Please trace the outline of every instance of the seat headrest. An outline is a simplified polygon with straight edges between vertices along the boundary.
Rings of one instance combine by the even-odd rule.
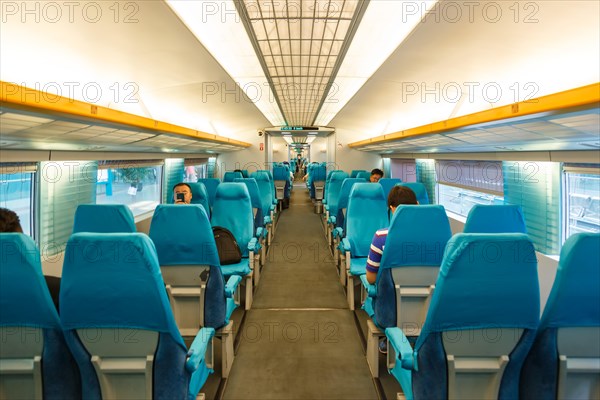
[[[334,171],[330,178],[330,183],[334,181],[339,181],[340,183],[342,182],[350,176],[345,172],[343,171]]]
[[[424,184],[419,182],[403,182],[396,185],[399,186],[404,186],[410,188],[415,194],[420,205],[425,205],[430,204],[429,197]]]
[[[261,170],[262,171],[257,171],[251,174],[251,177],[255,179],[258,182],[269,182],[270,180],[269,176],[266,172]]]
[[[369,181],[370,179],[370,173],[366,171],[359,171],[356,175],[357,178],[361,178],[366,180]]]
[[[365,182],[363,183],[355,183],[352,187],[350,194],[350,198],[363,199],[385,199],[381,185],[370,183]]]
[[[346,208],[347,206],[351,190],[354,184],[359,183],[364,183],[364,179],[354,178],[347,178],[343,180],[339,196],[338,207],[341,208]]]
[[[514,205],[486,205],[476,204],[469,212],[463,231],[465,233],[527,233],[524,217],[520,206]]]
[[[40,254],[35,244],[31,238],[21,233],[0,233],[0,326],[25,326],[56,329],[60,327],[60,321],[41,270]]]
[[[170,334],[175,341],[185,348],[184,344],[172,314],[161,274],[154,244],[147,235],[140,233],[78,233],[71,236],[66,248],[60,295],[60,316],[63,326],[66,330],[94,327],[114,327],[152,330]]]
[[[134,218],[132,212],[126,205],[120,204],[87,204],[78,206],[74,218],[73,233],[85,232],[108,233],[129,233],[136,232],[136,228]]]
[[[225,172],[223,179],[224,182],[233,182],[235,178],[243,178],[243,176],[241,172],[229,171],[230,172]]]
[[[249,201],[250,195],[246,185],[242,183],[225,182],[220,184],[217,188],[216,199],[237,200],[241,200],[247,198]]]
[[[600,256],[600,233],[577,233],[568,238],[562,247],[556,277],[547,302],[541,322],[540,328],[553,327],[571,327],[600,326],[600,269],[598,263]]]
[[[201,204],[201,200],[208,199],[208,193],[205,185],[201,182],[193,182],[187,184],[191,187],[192,197],[191,203],[194,204]]]
[[[393,214],[386,241],[386,247],[394,249],[394,251],[384,251],[381,262],[381,269],[405,266],[440,266],[443,258],[446,245],[452,235],[447,215],[443,206],[439,205],[400,205]]]
[[[450,330],[497,328],[511,328],[536,329],[539,321],[539,303],[540,299],[536,256],[533,244],[526,234],[468,234],[460,233],[451,238],[448,243],[424,326],[415,348],[416,352],[426,339],[429,333]]]
[[[155,210],[150,227],[149,235],[156,247],[159,262],[161,266],[174,265],[202,265],[219,266],[220,264],[211,226],[203,205],[158,205]]]

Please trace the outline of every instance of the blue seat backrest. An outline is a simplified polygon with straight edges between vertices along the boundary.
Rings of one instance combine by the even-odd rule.
[[[249,174],[248,170],[241,170],[242,176],[244,178],[249,178]]]
[[[387,201],[384,199],[382,186],[369,183],[355,183],[351,191],[346,216],[346,237],[350,242],[352,257],[367,257],[368,255],[373,236],[378,229],[386,228],[388,226],[387,205]]]
[[[376,283],[378,295],[374,304],[374,308],[377,324],[384,328],[396,326],[397,322],[396,304],[394,287],[395,283],[391,272],[393,268],[410,267],[440,267],[446,245],[452,235],[448,218],[442,205],[400,205],[393,214],[387,236]]]
[[[237,178],[243,178],[243,176],[241,172],[238,172],[230,171],[225,173],[223,177],[223,182],[232,182]]]
[[[65,341],[57,311],[54,305],[42,273],[39,251],[31,238],[21,233],[0,233],[0,327],[7,328],[3,333],[1,346],[11,346],[12,358],[17,358],[31,351],[31,347],[40,342],[42,338],[32,331],[35,327],[43,330],[42,369],[43,399],[76,399],[81,397],[79,371]],[[10,335],[17,335],[16,340],[10,340]]]
[[[272,194],[271,190],[272,184],[267,174],[263,171],[257,171],[250,176],[254,178],[257,183],[260,195],[262,207],[262,211],[264,216],[270,216],[270,208],[272,204]]]
[[[420,205],[425,205],[430,204],[429,197],[425,187],[423,183],[417,182],[404,182],[397,185],[404,186],[410,188],[415,194]]]
[[[387,198],[393,186],[397,184],[402,182],[402,180],[398,178],[382,178],[379,180],[379,184],[383,187],[385,197]]]
[[[201,182],[191,182],[193,183],[188,183],[191,188],[192,193],[192,197],[191,204],[196,204],[201,205],[204,209],[209,219],[210,219],[210,201],[208,193],[205,185]]]
[[[524,358],[530,348],[534,332],[538,325],[540,297],[535,249],[527,235],[518,233],[504,234],[469,234],[459,233],[448,242],[425,322],[414,348],[421,371],[412,374],[413,388],[424,390],[433,398],[446,398],[448,385],[446,376],[447,362],[443,341],[458,331],[469,331],[475,329],[494,331],[501,329],[523,329],[523,335],[503,339],[514,341],[514,346],[504,370],[498,393],[498,398],[518,398],[519,375]],[[435,376],[436,386],[432,386],[432,375]],[[495,342],[488,341],[489,346]],[[415,398],[419,397],[415,391]]]
[[[254,174],[261,174],[265,175],[266,174],[269,180],[270,185],[269,188],[271,193],[272,201],[276,199],[276,195],[275,191],[273,175],[271,171],[269,170],[256,170],[258,171]],[[250,177],[255,177],[253,173]]]
[[[213,227],[218,226],[228,229],[234,235],[244,258],[248,256],[248,244],[254,235],[254,226],[251,199],[246,185],[241,183],[223,183],[218,187],[213,212],[213,216],[211,222]]]
[[[366,179],[364,180],[370,181],[370,173],[366,171],[359,171],[356,176],[356,178],[357,178]]]
[[[352,178],[357,178],[359,173],[367,173],[370,177],[370,173],[368,171],[364,170],[352,170],[350,176]],[[364,179],[364,176],[363,177]]]
[[[224,292],[224,280],[220,268],[220,262],[211,226],[203,205],[158,205],[154,213],[150,227],[149,235],[155,245],[160,267],[183,265],[201,265],[210,267],[209,276],[206,284],[204,318],[204,326],[211,327],[217,329],[225,324],[226,300]]]
[[[241,183],[245,184],[248,190],[251,200],[252,208],[258,209],[254,218],[255,228],[264,227],[264,215],[261,196],[259,189],[258,184],[254,178],[242,178],[244,179],[237,178],[233,183]]]
[[[126,205],[120,204],[89,204],[85,205],[79,205],[75,213],[73,229],[73,233],[84,232],[109,233],[115,233],[119,232],[126,233],[136,232],[136,228],[133,215],[131,211]]]
[[[273,179],[279,181],[285,181],[284,192],[284,197],[289,197],[290,193],[290,171],[289,166],[284,164],[280,166],[273,166]]]
[[[345,227],[345,217],[342,210],[347,209],[350,193],[352,188],[355,183],[365,183],[365,179],[355,178],[347,178],[343,180],[340,192],[338,199],[338,210],[336,218],[336,227]]]
[[[565,350],[560,351],[558,344],[558,331],[562,328],[579,328],[600,327],[600,270],[598,263],[600,256],[600,233],[577,233],[568,238],[562,248],[555,280],[543,313],[535,342],[523,367],[521,378],[521,398],[558,398],[557,393],[559,389],[559,369],[567,367],[558,360]],[[594,391],[599,389],[580,379],[578,398],[594,398]],[[585,355],[591,360],[600,356],[591,349],[598,351],[597,339],[595,346],[588,342],[594,340],[589,338],[580,338],[585,344]],[[570,396],[575,394],[562,391]]]
[[[524,217],[520,206],[514,205],[484,205],[476,204],[469,212],[463,231],[465,233],[527,233]]]
[[[161,274],[154,244],[147,235],[140,233],[116,233],[112,234],[78,233],[71,236],[67,244],[60,291],[61,319],[67,340],[78,362],[82,376],[83,398],[101,398],[100,385],[88,352],[80,340],[76,329],[99,328],[138,329],[159,332],[159,340],[154,356],[154,367],[153,398],[172,397],[184,398],[187,393],[188,372],[183,368],[172,368],[172,364],[181,365],[188,351],[172,314]]]
[[[208,194],[209,198],[209,203],[212,208],[212,206],[215,198],[216,192],[218,185],[222,182],[217,178],[202,178],[197,181],[204,184]]]
[[[330,216],[337,216],[338,210],[338,201],[342,186],[344,180],[348,178],[348,174],[343,171],[335,171],[331,176],[328,186],[325,193],[328,208]]]

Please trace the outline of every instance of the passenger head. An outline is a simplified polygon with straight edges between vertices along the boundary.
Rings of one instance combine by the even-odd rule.
[[[379,182],[379,181],[383,176],[384,174],[382,170],[376,168],[371,171],[370,180],[370,182],[375,183]]]
[[[173,200],[175,204],[190,204],[192,197],[192,191],[190,186],[186,183],[177,183],[173,188]],[[183,194],[183,200],[181,198]],[[179,194],[179,199],[178,197]]]
[[[400,205],[414,205],[418,204],[418,202],[415,193],[410,188],[403,186],[394,186],[389,193],[388,198],[388,206],[392,213],[395,212],[396,208]]]
[[[23,232],[18,215],[14,211],[4,208],[0,208],[0,232],[10,232],[23,233]]]

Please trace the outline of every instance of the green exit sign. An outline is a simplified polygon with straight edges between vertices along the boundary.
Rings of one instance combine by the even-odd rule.
[[[282,131],[318,131],[319,128],[318,127],[314,127],[294,126],[283,126],[279,129]]]

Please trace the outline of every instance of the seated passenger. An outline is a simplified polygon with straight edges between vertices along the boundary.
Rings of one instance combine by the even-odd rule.
[[[174,204],[190,204],[192,197],[192,191],[190,186],[186,183],[181,182],[177,184],[173,187],[173,200]]]
[[[377,183],[384,175],[383,171],[379,169],[376,168],[371,171],[370,180],[371,183]]]
[[[23,232],[18,215],[14,211],[4,208],[0,208],[0,232],[15,233],[23,233]],[[54,304],[58,312],[59,310],[59,295],[61,278],[59,277],[43,275],[44,276]]]
[[[374,284],[376,280],[377,274],[385,244],[388,232],[388,228],[377,230],[372,240],[366,266],[366,278],[369,283]],[[399,205],[416,205],[418,202],[415,194],[410,188],[402,186],[394,186],[391,190],[388,196],[388,206],[392,215]]]

